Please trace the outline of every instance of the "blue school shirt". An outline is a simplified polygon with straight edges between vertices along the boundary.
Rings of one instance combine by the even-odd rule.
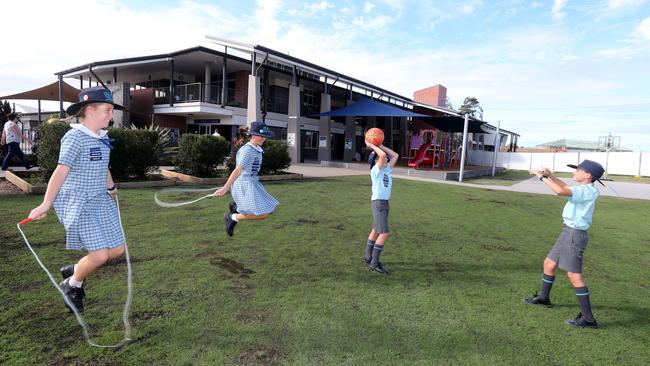
[[[390,198],[392,186],[392,168],[390,163],[386,163],[381,170],[377,164],[373,166],[370,173],[371,177],[372,185],[372,192],[371,201],[378,200],[389,200]]]
[[[564,208],[562,216],[565,225],[575,229],[586,230],[592,225],[592,218],[596,200],[599,196],[599,192],[597,188],[595,188],[593,183],[585,185],[581,185],[570,187],[572,194],[569,198]]]

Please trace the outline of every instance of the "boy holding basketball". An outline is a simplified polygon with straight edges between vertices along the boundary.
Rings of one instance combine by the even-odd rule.
[[[383,274],[388,274],[389,272],[387,268],[383,266],[379,259],[384,247],[385,242],[389,235],[388,219],[389,209],[389,202],[392,186],[392,169],[398,161],[399,155],[395,152],[382,144],[382,140],[378,141],[370,138],[367,133],[365,143],[369,149],[373,150],[369,157],[369,163],[371,167],[370,173],[372,182],[372,186],[371,207],[373,215],[373,227],[367,240],[366,250],[363,259],[371,271]]]

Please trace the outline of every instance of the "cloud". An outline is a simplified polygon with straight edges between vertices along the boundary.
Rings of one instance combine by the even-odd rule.
[[[477,9],[479,7],[482,5],[482,1],[474,0],[476,1],[472,1],[466,2],[462,4],[458,7],[458,11],[463,14],[468,15],[474,13]]]
[[[618,59],[625,60],[631,58],[639,52],[638,50],[630,47],[623,47],[619,48],[611,48],[602,50],[597,52],[600,56],[606,59]]]
[[[648,17],[643,20],[636,29],[636,33],[642,37],[648,40],[650,40],[650,17]]]
[[[609,8],[614,10],[627,7],[636,7],[646,2],[648,0],[609,0],[608,3]]]
[[[352,24],[355,26],[365,30],[370,30],[372,29],[376,30],[384,28],[388,24],[393,22],[394,18],[390,16],[384,15],[381,15],[367,18],[363,17],[356,17],[352,20]]]
[[[543,6],[543,4],[539,2],[535,1],[533,1],[530,5],[530,7],[534,8],[538,8]]]
[[[369,2],[365,2],[364,4],[364,8],[363,10],[366,14],[371,12],[375,7],[375,5],[373,3]]]
[[[334,6],[326,1],[319,1],[321,2],[314,3],[309,5],[309,9],[313,12],[323,11],[333,7]]]
[[[552,14],[553,18],[559,20],[564,18],[565,14],[562,10],[566,5],[568,1],[569,0],[554,0],[553,6],[552,9]]]

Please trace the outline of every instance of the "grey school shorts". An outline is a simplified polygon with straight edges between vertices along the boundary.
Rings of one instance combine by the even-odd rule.
[[[389,200],[372,200],[371,205],[373,216],[373,229],[381,234],[389,232],[388,220],[389,208]]]
[[[572,228],[565,226],[562,231],[555,244],[547,255],[548,258],[558,263],[559,268],[569,272],[578,273],[582,273],[583,261],[583,255],[589,240],[586,230],[581,230]]]

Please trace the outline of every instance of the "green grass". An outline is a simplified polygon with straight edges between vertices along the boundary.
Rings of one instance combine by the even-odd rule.
[[[496,174],[494,177],[490,176],[483,176],[466,178],[463,180],[467,183],[485,185],[491,185],[510,186],[520,182],[527,179],[531,177],[531,175],[528,171],[520,170],[506,170],[505,172]]]
[[[528,170],[507,170],[503,173],[497,174],[493,177],[489,176],[485,176],[466,178],[463,180],[467,183],[483,185],[494,185],[511,186],[532,177]],[[637,177],[638,176],[615,175],[609,174],[608,179],[619,182],[626,182],[650,184],[650,177],[643,176]],[[566,172],[557,172],[556,175],[563,178],[571,178],[573,174]]]
[[[487,190],[395,179],[390,216],[392,232],[382,258],[393,273],[386,277],[368,271],[360,261],[371,222],[369,178],[360,176],[264,185],[282,203],[277,213],[265,221],[240,223],[233,238],[224,235],[222,215],[228,205],[228,198],[208,200],[183,208],[161,209],[153,204],[154,190],[122,190],[120,194],[124,223],[134,265],[133,342],[117,350],[101,350],[87,346],[73,317],[64,310],[60,298],[25,247],[13,224],[26,216],[42,197],[25,196],[1,198],[0,293],[0,364],[199,365],[234,364],[347,365],[524,364],[646,364],[650,356],[650,288],[650,226],[646,224],[650,202],[602,197],[598,201],[584,270],[601,330],[570,329],[562,322],[577,315],[578,305],[568,279],[560,272],[552,293],[553,309],[538,309],[523,304],[520,299],[539,288],[542,261],[561,230],[563,198]],[[97,341],[106,344],[121,339],[121,309],[125,296],[125,265],[118,261],[88,278],[85,316]],[[25,225],[26,234],[51,270],[75,260],[81,254],[63,250],[64,232],[53,214],[41,221]]]

